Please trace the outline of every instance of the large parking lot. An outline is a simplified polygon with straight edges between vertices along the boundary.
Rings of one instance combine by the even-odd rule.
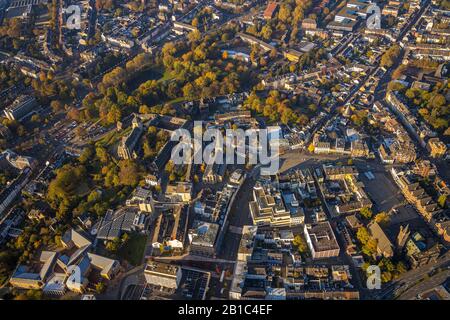
[[[371,171],[375,178],[370,180],[362,173],[358,176],[364,184],[366,190],[372,201],[374,201],[376,205],[378,210],[383,211],[388,211],[392,208],[402,203],[404,200],[400,190],[390,178],[387,173],[375,172]]]
[[[310,154],[305,151],[301,152],[295,151],[290,151],[280,157],[280,168],[279,172],[283,172],[288,171],[294,169],[301,169],[309,167],[316,167],[321,165],[327,162],[336,162],[340,160],[342,164],[346,163],[347,157],[341,157],[337,155],[326,155]]]
[[[369,180],[364,174],[365,173],[360,174],[360,180],[364,183],[365,189],[371,199],[374,203],[374,208],[378,211],[390,212],[392,208],[391,222],[395,224],[398,223],[403,223],[420,217],[413,207],[406,202],[400,190],[387,172],[375,172],[371,171],[375,177],[373,180]]]

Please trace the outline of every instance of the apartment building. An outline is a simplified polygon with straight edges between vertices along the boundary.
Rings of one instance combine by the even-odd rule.
[[[426,221],[430,222],[434,216],[442,211],[438,205],[426,191],[420,186],[419,182],[417,182],[409,175],[405,172],[399,170],[395,168],[391,168],[391,174],[397,184],[400,188],[403,194],[407,200],[411,203],[415,205],[420,214],[424,217]]]

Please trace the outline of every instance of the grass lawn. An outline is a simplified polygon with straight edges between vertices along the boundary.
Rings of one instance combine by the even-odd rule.
[[[106,135],[101,139],[96,142],[96,146],[99,146],[104,147],[110,145],[112,142],[113,141],[117,139],[118,132],[116,131],[112,131],[114,132],[111,132]]]
[[[141,70],[132,76],[127,80],[128,89],[128,93],[130,93],[137,89],[139,86],[147,81],[152,80],[160,81],[161,77],[165,76],[164,75],[164,71],[162,68],[158,68],[153,66],[147,66],[147,67]]]
[[[176,98],[167,102],[169,104],[174,104],[183,102],[187,100],[185,97],[180,97]]]
[[[80,183],[76,189],[76,195],[81,197],[86,195],[90,193],[91,190],[90,190],[89,186],[86,181],[84,181]]]
[[[162,82],[170,80],[176,77],[175,76],[175,75],[170,72],[166,70],[164,71],[163,72],[162,76],[158,81],[158,82]]]
[[[122,259],[126,260],[132,265],[136,266],[141,264],[145,249],[147,240],[147,236],[140,234],[131,234],[129,239],[118,251],[118,256]]]
[[[129,127],[119,133],[116,129],[108,133],[102,138],[96,142],[96,146],[104,147],[107,148],[113,145],[117,142],[124,136],[130,133],[132,129],[133,128]]]

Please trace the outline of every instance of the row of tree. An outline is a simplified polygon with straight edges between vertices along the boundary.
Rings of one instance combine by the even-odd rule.
[[[244,107],[266,117],[273,122],[277,122],[279,121],[285,124],[294,124],[305,125],[309,120],[308,114],[312,114],[316,112],[317,108],[314,104],[310,104],[306,101],[299,101],[302,96],[296,96],[292,98],[288,98],[286,97],[278,91],[272,90],[265,99],[258,96],[257,92],[252,92],[244,103]]]

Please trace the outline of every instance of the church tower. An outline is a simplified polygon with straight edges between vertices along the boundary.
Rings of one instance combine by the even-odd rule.
[[[400,229],[397,238],[397,248],[399,251],[400,252],[402,251],[409,237],[410,233],[409,229],[409,225],[405,226],[407,227],[400,226]]]

